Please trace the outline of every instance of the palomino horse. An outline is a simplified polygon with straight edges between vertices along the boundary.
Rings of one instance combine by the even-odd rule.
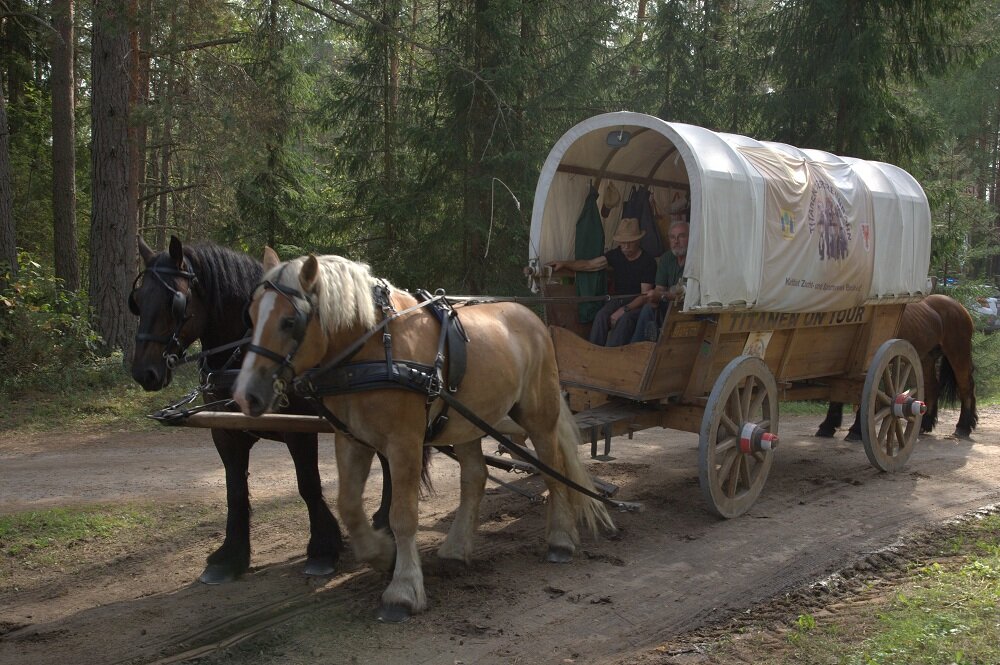
[[[355,391],[348,385],[334,395],[324,391],[323,405],[349,436],[338,433],[336,444],[339,479],[339,510],[358,558],[386,571],[394,567],[392,581],[382,595],[379,619],[402,622],[427,606],[416,542],[418,487],[424,445],[454,445],[461,467],[461,502],[453,525],[437,553],[443,558],[469,561],[486,473],[479,439],[484,433],[456,413],[429,442],[425,430],[443,408],[442,400],[384,381],[371,390]],[[269,248],[264,253],[265,277],[255,292],[250,309],[255,329],[233,395],[245,414],[257,416],[273,408],[285,384],[316,365],[342,367],[341,378],[380,372],[388,380],[393,363],[431,368],[438,354],[442,326],[428,307],[418,307],[416,298],[371,275],[367,266],[335,256],[304,257],[282,264]],[[482,419],[495,426],[509,417],[528,433],[539,459],[588,490],[594,487],[578,456],[579,432],[561,392],[554,349],[545,325],[528,309],[515,303],[494,303],[458,308],[458,318],[468,337],[465,375],[453,396]],[[562,562],[571,559],[578,539],[577,521],[591,528],[613,527],[605,506],[546,477],[549,493],[547,522],[548,560]],[[374,532],[362,513],[362,493],[374,450],[387,456],[393,480],[393,497],[389,518],[396,545],[384,532]],[[379,296],[381,313],[374,302]]]
[[[173,363],[195,341],[200,339],[204,349],[219,348],[241,339],[248,332],[242,314],[263,271],[260,262],[245,255],[209,243],[183,246],[177,238],[172,236],[168,252],[155,253],[139,238],[139,251],[145,265],[128,302],[139,320],[132,370],[133,378],[148,391],[160,390],[171,383]],[[249,452],[261,435],[242,431],[214,429],[210,432],[225,469],[228,512],[225,541],[208,557],[207,566],[198,580],[211,585],[235,580],[248,569],[250,561],[250,507],[248,485]],[[306,574],[325,575],[333,572],[343,544],[340,529],[323,497],[318,466],[317,434],[308,433],[282,433],[267,436],[285,442],[294,462],[299,492],[309,511],[310,539],[307,548]],[[228,399],[235,371],[226,385],[225,373],[217,372],[227,364],[234,350],[229,349],[201,360],[203,375],[212,371],[213,390],[205,394],[208,400]],[[289,412],[313,414],[311,407],[298,399]],[[386,523],[388,485],[386,481],[381,522]]]
[[[947,403],[955,402],[956,394],[962,407],[954,435],[960,438],[969,438],[978,421],[973,373],[972,350],[973,320],[964,306],[949,296],[933,294],[919,302],[906,305],[896,337],[909,341],[915,348],[922,362],[927,410],[921,424],[921,432],[930,432],[937,423],[939,402],[943,399]],[[842,403],[830,402],[827,415],[815,436],[832,437],[842,421]],[[860,426],[856,418],[847,435],[847,440],[860,440]],[[940,370],[935,371],[939,358]]]

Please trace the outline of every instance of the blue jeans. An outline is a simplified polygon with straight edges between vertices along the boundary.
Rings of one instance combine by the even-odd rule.
[[[659,333],[658,316],[660,310],[658,305],[650,304],[644,304],[640,311],[635,325],[635,329],[629,343],[634,343],[644,341],[656,341]]]

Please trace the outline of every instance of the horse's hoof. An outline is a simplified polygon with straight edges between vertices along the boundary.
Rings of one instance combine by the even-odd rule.
[[[862,441],[862,437],[860,433],[852,431],[849,431],[845,437],[844,441],[853,442],[858,442]]]
[[[377,617],[378,621],[384,623],[403,623],[408,621],[412,615],[410,609],[402,605],[390,604],[384,604],[380,606]]]
[[[954,435],[956,438],[964,440],[971,440],[971,430],[966,430],[956,429]]]
[[[819,428],[814,436],[821,438],[833,438],[836,430],[823,428]]]
[[[572,550],[566,547],[556,546],[549,546],[546,557],[546,561],[550,563],[567,563],[572,561],[573,555]]]
[[[308,558],[303,569],[303,575],[321,577],[332,575],[335,571],[336,559],[332,556],[314,556]]]
[[[198,578],[198,581],[207,585],[218,585],[232,582],[238,579],[242,574],[234,570],[230,567],[220,564],[209,564]]]

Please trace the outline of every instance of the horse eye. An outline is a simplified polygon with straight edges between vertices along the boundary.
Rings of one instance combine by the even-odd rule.
[[[295,324],[295,319],[292,317],[286,317],[281,320],[280,325],[280,329],[283,331],[288,331],[293,329]]]

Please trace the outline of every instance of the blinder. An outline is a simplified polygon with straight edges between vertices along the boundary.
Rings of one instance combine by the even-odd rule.
[[[315,304],[314,300],[295,289],[278,284],[271,281],[265,281],[256,288],[275,291],[284,297],[292,305],[294,316],[283,319],[280,324],[280,330],[288,335],[298,344],[302,342]],[[253,328],[253,322],[250,316],[250,304],[244,309],[244,321],[248,328]],[[304,311],[296,302],[303,301],[309,305],[308,311]]]
[[[187,270],[170,268],[150,267],[139,273],[135,279],[128,297],[128,307],[134,315],[139,316],[141,312],[136,296],[140,284],[146,273],[151,273],[166,289],[172,293],[171,308],[171,315],[175,323],[181,324],[186,320],[188,300],[187,295],[165,281],[160,275],[179,276],[187,278],[192,289],[197,283],[197,276],[192,272]]]

